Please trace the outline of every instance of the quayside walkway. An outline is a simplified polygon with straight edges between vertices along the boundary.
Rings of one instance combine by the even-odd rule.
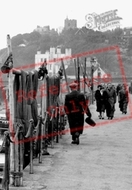
[[[93,117],[97,124],[97,127],[89,127],[86,124],[83,135],[80,138],[80,144],[78,145],[71,144],[71,137],[69,133],[64,135],[63,136],[59,143],[55,143],[53,148],[48,148],[50,155],[48,156],[43,156],[42,164],[38,164],[38,159],[34,159],[34,174],[29,174],[29,166],[24,171],[24,178],[23,187],[10,187],[10,190],[31,190],[29,189],[38,190],[63,190],[128,190],[132,190],[132,123],[132,119],[129,118],[131,110],[128,109],[127,115],[122,115],[118,107],[118,102],[116,105],[115,119],[111,120],[107,120],[107,117],[103,120],[98,120],[98,115],[95,104],[90,106]]]

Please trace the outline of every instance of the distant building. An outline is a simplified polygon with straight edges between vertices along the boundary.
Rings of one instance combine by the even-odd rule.
[[[123,35],[122,33],[121,38],[122,42],[121,43],[123,47],[128,47],[129,43],[129,39],[132,38],[132,27],[128,27],[130,28],[124,28],[123,31]]]
[[[33,31],[36,31],[42,34],[45,33],[49,32],[50,30],[50,26],[46,26],[40,27],[42,26],[37,26],[37,28]]]
[[[70,28],[74,29],[77,28],[77,20],[73,19],[70,19],[66,18],[64,22],[64,28],[66,29],[70,29]]]
[[[70,63],[70,59],[66,58],[67,57],[71,57],[71,49],[65,49],[65,53],[63,55],[61,52],[61,48],[57,47],[58,48],[52,47],[51,46],[50,50],[45,52],[45,54],[41,54],[41,50],[40,52],[39,50],[35,56],[35,69],[38,69],[42,63],[43,63],[46,58],[47,62],[47,67],[48,71],[53,73],[57,73],[59,68],[60,68],[61,64],[60,58],[64,58],[64,63],[65,65],[69,65]],[[56,60],[59,59],[58,61]]]
[[[64,27],[61,26],[56,29],[56,30],[59,35],[62,31],[63,31]]]
[[[124,28],[123,33],[123,37],[130,38],[128,37],[132,37],[132,27],[128,28]]]

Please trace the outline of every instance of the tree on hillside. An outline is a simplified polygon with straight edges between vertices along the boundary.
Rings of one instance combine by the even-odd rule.
[[[32,42],[31,43],[34,41],[39,41],[41,37],[41,34],[39,32],[35,31],[34,31],[30,33],[23,34],[23,39],[27,41],[28,43]]]
[[[23,39],[23,35],[21,34],[19,34],[14,37],[12,37],[12,46],[18,46],[23,43],[24,43]]]

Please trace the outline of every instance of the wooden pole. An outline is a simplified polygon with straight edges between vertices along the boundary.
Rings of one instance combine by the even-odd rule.
[[[42,137],[43,133],[42,126],[42,116],[39,116],[39,118],[37,128],[38,128],[37,131],[38,129],[37,140],[39,144],[39,149],[40,147],[39,151],[39,154],[38,159],[39,163],[42,163]]]
[[[56,143],[59,143],[59,107],[56,107],[55,113],[56,123],[56,131],[57,129],[56,134],[57,132],[56,137]]]
[[[84,65],[84,77],[83,75],[84,81],[84,94],[86,90],[85,78],[86,80],[86,58],[85,56]]]
[[[66,83],[67,87],[68,94],[69,92],[70,94],[70,90],[69,89],[67,77],[64,64],[63,59],[61,59],[61,62],[64,73]]]
[[[51,125],[51,135],[50,133],[51,137],[51,148],[54,148],[54,118],[55,110],[53,108],[51,118],[50,119],[52,127]]]
[[[23,136],[24,132],[24,127],[21,125],[19,125],[19,132],[18,137],[19,143],[18,141],[19,151],[19,164],[20,162],[19,167],[19,186],[23,186],[23,159],[24,149],[24,145],[23,140],[24,140]]]
[[[75,71],[75,77],[77,81],[77,66],[76,59],[74,59],[74,63]]]
[[[4,138],[5,148],[5,159],[4,174],[2,184],[2,189],[5,190],[9,190],[9,186],[10,176],[10,143],[9,134],[7,130],[4,134]]]
[[[14,99],[13,84],[14,77],[12,71],[13,70],[10,70],[8,79],[9,91],[9,114],[10,112],[9,121],[9,130],[13,141],[14,135],[14,131],[15,133],[14,128]],[[15,162],[15,143],[12,143],[10,147],[11,151],[10,149],[10,170],[11,168],[10,182],[13,186],[14,182],[14,173],[16,169]],[[11,35],[7,35],[7,43],[8,55],[9,57],[10,53],[12,53],[11,41],[10,36]]]
[[[94,104],[94,85],[93,76],[94,70],[94,66],[92,64],[91,69],[91,86],[92,90],[91,88],[92,92],[92,104]]]
[[[41,141],[41,152],[42,150],[41,154],[44,155],[49,155],[49,152],[47,151],[46,136],[46,128],[48,124],[47,119],[47,111],[49,107],[49,79],[46,74],[42,82],[42,86],[44,86],[46,90],[44,91],[45,92],[41,91],[41,107],[42,121],[43,121],[41,125],[41,132],[42,136]],[[45,68],[46,66],[46,59],[45,61]],[[41,159],[40,164],[42,161]],[[44,121],[45,119],[45,123]]]
[[[78,87],[78,91],[80,91],[80,69],[79,58],[77,58],[77,71],[78,69],[77,76]]]
[[[30,174],[33,174],[33,122],[31,119],[30,123],[31,127],[30,136]]]

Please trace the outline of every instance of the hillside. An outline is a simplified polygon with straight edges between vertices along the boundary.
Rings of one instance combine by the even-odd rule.
[[[34,63],[35,57],[36,52],[39,50],[43,53],[51,47],[54,47],[61,46],[62,52],[63,52],[65,48],[71,48],[72,50],[72,54],[84,53],[85,52],[111,46],[112,45],[118,45],[121,49],[121,54],[123,62],[123,65],[127,76],[131,76],[132,71],[131,62],[131,58],[130,49],[127,50],[130,50],[123,53],[121,44],[121,40],[122,30],[120,29],[113,31],[108,31],[104,33],[96,31],[85,29],[87,28],[82,28],[81,30],[77,29],[63,30],[61,34],[59,34],[54,30],[52,30],[48,33],[46,33],[42,35],[37,32],[33,32],[24,34],[19,34],[16,36],[12,37],[13,56],[14,62],[14,67],[20,67],[24,65],[29,65]],[[118,58],[116,51],[106,51],[108,52],[97,53],[99,54],[91,55],[97,57],[98,61],[100,64],[102,69],[109,73],[113,73],[111,74],[115,76],[121,75],[120,66],[119,62],[117,56]],[[0,56],[2,56],[4,51],[6,51],[5,49],[0,51]],[[1,66],[4,61],[5,57],[2,61]]]

